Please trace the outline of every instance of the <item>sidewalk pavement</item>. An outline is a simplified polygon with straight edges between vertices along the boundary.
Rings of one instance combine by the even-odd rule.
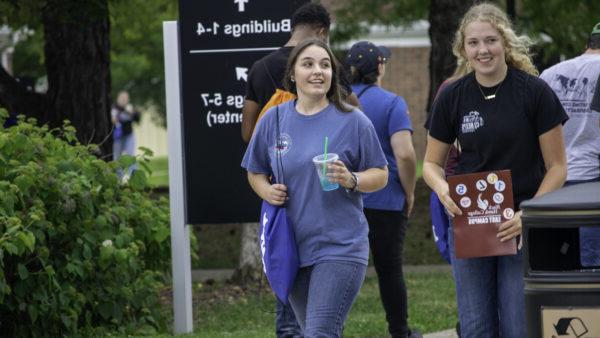
[[[455,329],[451,329],[443,331],[432,333],[426,334],[425,333],[424,338],[458,338]]]

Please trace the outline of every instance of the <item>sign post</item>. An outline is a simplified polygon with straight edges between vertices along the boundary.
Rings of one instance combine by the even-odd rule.
[[[163,22],[163,40],[164,46],[166,101],[168,130],[169,172],[169,190],[170,208],[173,287],[174,330],[176,334],[193,332],[192,302],[190,245],[189,234],[189,226],[185,221],[185,203],[182,148],[180,92],[179,42],[177,32],[177,21]]]

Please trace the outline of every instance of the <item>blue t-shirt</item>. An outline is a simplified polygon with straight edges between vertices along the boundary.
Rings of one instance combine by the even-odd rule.
[[[363,202],[365,208],[383,210],[402,211],[405,204],[405,194],[398,175],[398,170],[390,140],[394,133],[404,130],[408,130],[412,132],[411,122],[407,112],[407,106],[403,98],[376,85],[364,91],[359,99],[364,111],[365,115],[370,119],[374,126],[379,140],[387,160],[389,169],[388,182],[386,187],[376,192],[363,194]],[[369,85],[363,84],[352,84],[353,93],[359,93]]]
[[[301,115],[295,108],[295,99],[278,106],[281,139],[279,152],[282,158],[284,182],[288,189],[287,211],[294,228],[301,266],[309,266],[321,261],[330,260],[344,260],[367,264],[369,248],[368,243],[368,225],[362,210],[362,202],[360,193],[347,192],[343,187],[327,192],[322,190],[312,158],[323,153],[324,138],[329,137],[328,152],[337,154],[351,171],[363,171],[369,168],[383,167],[387,164],[372,124],[366,116],[356,109],[349,113],[338,111],[332,103],[321,111],[311,116]],[[259,122],[242,161],[242,166],[250,172],[277,176],[275,149],[277,130],[277,116],[275,107],[269,110]]]

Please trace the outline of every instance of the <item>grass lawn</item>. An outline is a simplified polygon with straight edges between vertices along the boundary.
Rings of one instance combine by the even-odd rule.
[[[183,337],[215,338],[220,337],[236,337],[261,338],[274,336],[274,299],[265,286],[260,294],[256,289],[244,290],[235,286],[221,284],[201,285],[196,284],[194,294],[194,333]],[[426,333],[434,332],[453,328],[457,320],[453,281],[450,272],[437,272],[414,272],[406,274],[406,278],[409,298],[409,325]],[[343,337],[387,337],[387,325],[384,312],[380,301],[377,281],[375,277],[367,277],[358,298],[349,315]],[[169,337],[168,334],[155,337]]]

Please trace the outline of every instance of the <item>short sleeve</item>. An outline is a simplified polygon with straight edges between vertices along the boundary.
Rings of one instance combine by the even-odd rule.
[[[264,118],[258,121],[257,126],[244,155],[242,161],[241,166],[249,172],[270,175],[272,174],[270,163],[269,148],[268,146],[269,140],[267,132],[269,129],[267,125],[269,119]]]
[[[565,111],[560,101],[554,92],[545,82],[538,78],[534,78],[535,82],[534,89],[536,92],[533,111],[533,120],[535,125],[536,133],[539,136],[550,130],[559,124],[563,124],[568,120],[568,116]]]
[[[388,117],[388,134],[390,137],[397,132],[402,130],[406,130],[413,131],[410,119],[407,112],[408,111],[406,103],[402,97],[396,96],[393,100],[390,109]]]
[[[365,117],[366,121],[359,138],[359,150],[360,158],[357,170],[362,171],[372,168],[380,168],[385,166],[388,164],[382,149],[373,124]]]
[[[429,135],[438,140],[447,144],[452,144],[456,138],[456,133],[452,121],[451,101],[452,97],[453,84],[445,87],[436,98],[432,106],[431,111],[430,118],[427,124],[429,127]]]
[[[256,92],[257,82],[257,72],[256,68],[258,67],[259,61],[258,61],[253,64],[248,74],[247,81],[245,96],[245,100],[250,100],[258,103],[258,96]]]

